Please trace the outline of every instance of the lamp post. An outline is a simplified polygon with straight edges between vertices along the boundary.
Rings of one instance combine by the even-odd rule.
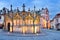
[[[34,5],[34,9],[33,20],[33,26],[34,30],[33,33],[35,33],[35,23],[34,25],[35,19],[35,7]]]

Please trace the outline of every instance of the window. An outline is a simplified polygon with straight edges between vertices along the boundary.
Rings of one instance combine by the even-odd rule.
[[[0,18],[1,20],[1,15]]]
[[[58,22],[58,19],[55,20]]]

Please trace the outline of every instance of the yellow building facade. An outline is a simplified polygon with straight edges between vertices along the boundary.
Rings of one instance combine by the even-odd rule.
[[[5,23],[4,24],[5,26],[4,27],[5,30],[9,30],[11,32],[13,31],[13,32],[20,32],[20,33],[39,33],[40,32],[40,16],[38,15],[35,16],[35,18],[34,17],[33,14],[31,14],[30,12],[21,12],[21,13],[16,12],[15,14],[14,13],[12,17],[10,15],[12,15],[12,14],[7,14],[5,15]],[[14,26],[12,27],[12,25]],[[10,27],[9,27],[10,24]],[[8,27],[9,27],[9,28]],[[13,28],[13,29],[12,29]]]

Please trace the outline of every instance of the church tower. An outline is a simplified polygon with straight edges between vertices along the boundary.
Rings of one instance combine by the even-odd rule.
[[[47,8],[45,8],[45,18],[47,23],[46,24],[46,25],[49,30],[50,26],[50,21],[49,16],[49,12]]]

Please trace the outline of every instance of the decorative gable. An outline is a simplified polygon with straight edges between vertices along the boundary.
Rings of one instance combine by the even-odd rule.
[[[11,19],[7,14],[5,17],[6,20],[11,20]]]
[[[22,17],[18,14],[20,13],[16,13],[13,18],[14,19],[22,19]]]
[[[33,18],[29,13],[28,17],[27,15],[25,19],[32,19],[33,21]]]

